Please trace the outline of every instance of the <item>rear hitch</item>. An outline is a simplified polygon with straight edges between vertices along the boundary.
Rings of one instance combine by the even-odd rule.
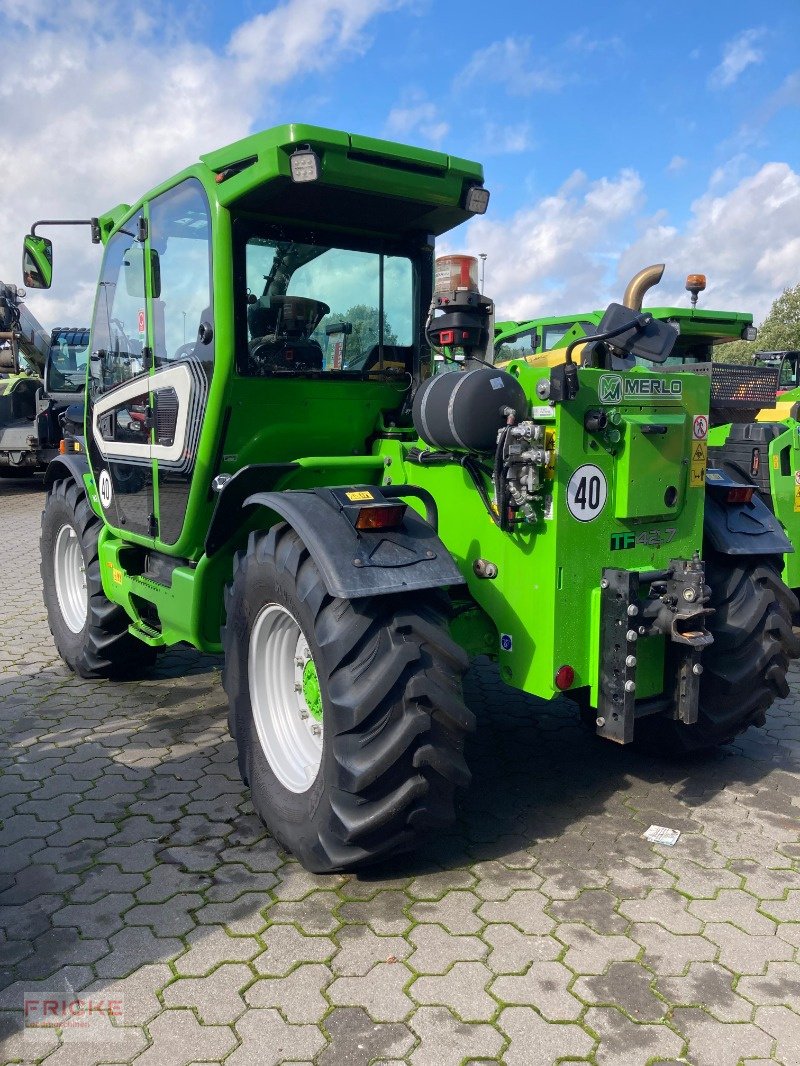
[[[706,607],[711,591],[705,583],[703,563],[696,552],[691,560],[672,560],[667,570],[642,572],[605,568],[601,579],[600,670],[597,734],[624,745],[633,741],[635,720],[650,714],[671,711],[673,717],[691,726],[698,718],[700,678],[702,674],[701,651],[714,641],[705,624],[713,609]],[[652,700],[636,700],[637,644],[640,639],[658,635],[668,638],[666,665],[668,676],[676,679],[672,691]]]

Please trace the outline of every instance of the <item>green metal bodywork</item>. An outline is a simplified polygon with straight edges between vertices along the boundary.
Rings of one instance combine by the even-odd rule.
[[[402,380],[242,377],[237,372],[231,216],[238,212],[368,236],[415,241],[432,255],[430,235],[443,233],[469,217],[461,204],[466,185],[483,183],[479,164],[436,153],[309,126],[291,125],[258,134],[205,157],[131,206],[121,205],[99,219],[104,243],[139,210],[148,219],[150,199],[191,176],[201,182],[211,204],[215,361],[182,532],[170,545],[110,524],[91,473],[84,480],[90,504],[104,522],[99,549],[103,588],[109,599],[122,605],[131,619],[131,633],[154,646],[186,641],[202,650],[220,652],[224,586],[231,578],[233,553],[246,543],[249,531],[275,522],[275,513],[253,508],[221,550],[209,556],[204,547],[215,502],[211,479],[256,464],[294,463],[265,475],[264,490],[357,484],[414,484],[430,490],[438,504],[440,536],[467,582],[452,591],[455,604],[452,633],[469,653],[498,657],[503,678],[518,689],[550,698],[556,693],[555,674],[562,665],[573,666],[576,687],[589,687],[596,703],[600,665],[600,581],[603,567],[642,570],[662,569],[674,558],[689,559],[703,547],[704,470],[691,465],[693,415],[709,413],[708,380],[694,375],[655,374],[640,367],[623,375],[612,436],[584,430],[584,412],[599,405],[600,370],[581,369],[578,398],[550,409],[537,399],[536,384],[550,372],[516,360],[508,368],[522,386],[554,456],[546,477],[538,520],[523,529],[504,533],[491,520],[473,484],[461,465],[421,466],[409,460],[409,449],[420,444],[403,401],[411,383]],[[590,464],[600,470],[608,488],[605,504],[593,521],[577,521],[567,506],[567,485],[575,470]],[[316,197],[304,202],[285,200],[292,150],[309,144],[323,161]],[[659,637],[641,641],[636,693],[644,697],[664,691],[664,639]],[[168,584],[151,579],[143,564],[149,550],[177,559]],[[495,580],[476,578],[472,565],[478,557],[493,561],[499,570]],[[157,460],[153,461],[155,515],[159,515]],[[648,422],[667,427],[656,436],[641,432]],[[664,308],[664,317],[687,317],[686,310]],[[731,329],[748,320],[747,316],[730,316]],[[353,193],[358,196],[358,213],[346,207]],[[153,331],[153,307],[147,300],[148,330]],[[153,285],[151,261],[146,255],[148,287]],[[422,348],[427,365],[433,365],[430,349]],[[427,307],[418,308],[420,332]]]
[[[462,466],[419,466],[402,460],[409,447],[397,442],[379,442],[380,453],[393,459],[386,471],[393,483],[412,482],[430,490],[438,502],[440,535],[466,578],[471,600],[482,609],[483,628],[476,617],[466,637],[471,654],[490,652],[498,656],[504,680],[519,688],[548,698],[558,692],[553,679],[560,666],[568,664],[576,670],[575,686],[591,686],[596,692],[599,645],[599,584],[603,565],[646,571],[665,567],[672,558],[689,558],[703,547],[704,478],[690,487],[692,415],[708,411],[708,381],[687,374],[666,378],[681,383],[682,397],[646,403],[627,400],[619,406],[621,440],[611,445],[602,434],[588,434],[583,425],[585,410],[599,407],[598,386],[603,371],[580,370],[581,388],[575,401],[554,407],[541,422],[552,430],[557,451],[546,514],[526,532],[503,533],[492,523]],[[566,487],[572,473],[586,463],[602,469],[608,483],[608,499],[599,517],[583,523],[572,517],[566,503]],[[643,640],[636,690],[642,696],[660,693],[663,685],[663,639]],[[519,363],[509,366],[536,409],[536,384],[549,373]],[[476,578],[472,565],[477,558],[489,559],[499,567],[497,580]],[[666,435],[642,436],[639,430],[643,419],[670,425]],[[665,507],[663,495],[672,484],[678,490],[674,507]],[[649,382],[655,375],[636,370],[627,375]]]

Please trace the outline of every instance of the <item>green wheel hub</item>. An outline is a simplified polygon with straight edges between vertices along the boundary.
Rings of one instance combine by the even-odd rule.
[[[323,707],[317,671],[313,660],[309,659],[304,668],[302,681],[303,687],[303,694],[306,704],[313,719],[318,722],[322,722],[323,714]]]

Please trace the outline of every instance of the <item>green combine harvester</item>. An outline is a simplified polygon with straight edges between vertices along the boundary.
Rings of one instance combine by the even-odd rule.
[[[722,743],[763,720],[772,700],[786,695],[789,660],[800,652],[790,621],[797,602],[780,578],[781,557],[791,549],[775,518],[751,490],[706,466],[710,382],[701,374],[661,372],[678,336],[673,327],[620,303],[609,306],[578,363],[572,343],[553,367],[492,363],[492,307],[465,261],[434,271],[435,238],[487,209],[481,166],[449,155],[310,126],[288,124],[213,152],[141,198],[90,221],[104,252],[92,326],[86,394],[85,452],[67,451],[49,467],[41,540],[44,597],[55,644],[66,663],[83,677],[131,675],[147,668],[158,650],[181,642],[224,654],[230,728],[255,807],[274,835],[312,871],[342,871],[413,846],[421,834],[453,820],[455,794],[470,783],[463,746],[476,721],[462,699],[461,680],[472,656],[491,655],[508,685],[547,699],[568,693],[590,709],[598,735],[621,744],[635,740],[658,750],[692,750]],[[35,225],[25,243],[24,270],[46,284],[54,255]]]

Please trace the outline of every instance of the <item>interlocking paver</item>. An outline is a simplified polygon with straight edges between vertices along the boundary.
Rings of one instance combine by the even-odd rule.
[[[426,1005],[446,1005],[464,1021],[477,1021],[490,1020],[497,1010],[497,1003],[485,990],[492,977],[491,973],[481,962],[456,962],[445,976],[421,976],[410,986],[409,993],[416,1002]]]
[[[640,946],[631,937],[617,934],[599,934],[585,925],[568,923],[559,926],[556,934],[558,939],[569,946],[563,961],[569,968],[579,974],[602,974],[612,962],[632,960],[639,954]]]
[[[133,906],[124,913],[124,921],[127,926],[148,925],[159,936],[180,936],[186,934],[196,926],[190,912],[203,904],[202,896],[195,894],[178,894],[163,902],[156,904],[141,904]]]
[[[684,1034],[688,1042],[690,1059],[701,1054],[704,1066],[732,1066],[744,1058],[770,1058],[773,1039],[765,1032],[750,1022],[734,1023],[721,1022],[707,1014],[699,1007],[679,1007],[673,1013],[673,1021],[677,1029]]]
[[[491,986],[491,993],[505,1005],[534,1005],[544,1018],[550,1021],[572,1021],[578,1018],[582,1010],[582,1004],[568,991],[574,975],[560,961],[534,962],[524,976],[506,976],[495,979]]]
[[[742,976],[737,985],[737,993],[754,1004],[765,1005],[777,1005],[790,1004],[800,1013],[800,966],[795,962],[772,962],[767,965],[765,974],[761,976]]]
[[[334,937],[340,948],[330,966],[335,974],[358,976],[366,974],[375,963],[408,958],[411,948],[407,941],[402,938],[393,936],[378,936],[367,926],[352,925],[342,927]],[[413,963],[415,970],[420,968]]]
[[[185,976],[206,974],[222,962],[245,961],[253,958],[262,950],[256,938],[244,936],[231,936],[220,926],[206,926],[192,931],[185,938],[188,950],[175,963],[178,973]]]
[[[240,1046],[225,1060],[227,1066],[279,1066],[290,1057],[292,1061],[312,1060],[325,1043],[325,1038],[316,1025],[291,1025],[282,1018],[276,1009],[250,1009],[234,1025],[241,1042]]]
[[[363,1006],[375,1021],[402,1021],[412,1013],[414,1004],[403,989],[412,979],[411,973],[402,962],[376,964],[366,975],[355,977],[348,976],[336,978],[326,991],[331,1003],[340,1006]]]
[[[255,1007],[277,1007],[288,1021],[295,1023],[318,1023],[329,1006],[322,993],[333,980],[333,975],[328,967],[317,964],[302,964],[285,977],[261,977],[244,994],[248,1004]]]
[[[584,1020],[585,1024],[599,1036],[599,1045],[596,1052],[597,1066],[641,1066],[654,1060],[677,1059],[681,1056],[684,1040],[663,1023],[645,1024],[631,1021],[615,1008],[592,1008],[587,1011]]]
[[[451,967],[454,962],[480,960],[487,955],[489,949],[485,943],[477,937],[469,935],[454,936],[442,927],[437,925],[419,924],[409,933],[409,939],[414,946],[414,950],[408,960],[410,967],[421,974],[442,974]]]
[[[201,1025],[189,1009],[168,1009],[157,1016],[147,1027],[153,1044],[135,1060],[137,1066],[184,1066],[190,1055],[193,1060],[216,1062],[229,1052],[237,1041],[231,1028],[226,1025]]]
[[[643,962],[657,973],[665,975],[681,975],[693,961],[714,961],[719,949],[716,944],[703,936],[672,933],[656,923],[644,923],[632,926],[629,934],[632,940],[643,948]]]
[[[775,1058],[786,1064],[800,1062],[800,1015],[785,1006],[761,1006],[755,1012],[755,1022],[758,1027],[776,1040],[776,1049]],[[798,1007],[797,1000],[793,1000],[793,1006]]]
[[[588,1033],[576,1024],[551,1024],[544,1020],[531,1006],[509,1007],[503,1010],[498,1020],[498,1027],[509,1037],[509,1045],[503,1056],[504,1066],[544,1066],[567,1058],[571,1061],[586,1059],[596,1042]]]
[[[626,1012],[634,1021],[657,1022],[663,1018],[667,1010],[667,1004],[658,998],[653,990],[653,975],[637,962],[612,963],[606,974],[579,978],[573,988],[574,995],[587,1002],[593,1004],[618,1007]]]
[[[498,1029],[485,1023],[469,1024],[459,1021],[444,1007],[421,1007],[416,1012],[409,1026],[419,1038],[420,1043],[410,1056],[410,1062],[415,1066],[460,1066],[465,1059],[477,1062],[496,1059],[504,1041]]]
[[[239,992],[253,980],[252,971],[244,964],[227,963],[220,966],[208,976],[179,978],[163,991],[164,1003],[170,1007],[187,1007],[196,1009],[203,1024],[221,1023],[226,1024],[243,1013],[247,1007]]]
[[[533,960],[548,961],[556,958],[564,949],[552,936],[540,936],[524,934],[511,925],[488,925],[483,932],[482,939],[490,945],[490,951],[486,960],[488,966],[496,975],[519,974],[524,972]]]
[[[703,923],[686,909],[690,900],[676,892],[667,890],[655,890],[644,899],[626,900],[620,905],[620,913],[633,922],[656,922],[673,933],[682,934],[701,933]]]
[[[791,667],[792,696],[768,712],[768,731],[752,731],[718,752],[677,764],[604,745],[583,734],[570,704],[533,701],[501,685],[496,668],[480,664],[466,676],[466,695],[482,721],[480,737],[467,754],[476,780],[458,825],[411,855],[355,875],[310,876],[268,835],[239,780],[220,682],[220,660],[177,647],[163,655],[149,678],[124,683],[79,680],[59,663],[36,595],[39,488],[0,482],[0,536],[17,545],[18,566],[7,574],[0,616],[0,1060],[41,1056],[60,1042],[54,1032],[20,1035],[22,996],[111,996],[125,1000],[123,1042],[102,1027],[91,1045],[68,1034],[47,1065],[229,1063],[233,1066],[295,1062],[326,1066],[503,1061],[508,1066],[551,1066],[560,1058],[616,1065],[799,1062],[800,844],[800,666]],[[683,829],[675,848],[654,847],[641,838],[650,821]]]
[[[686,976],[659,977],[657,987],[666,1000],[674,1005],[689,1006],[701,1005],[714,1017],[721,1021],[730,1022],[750,1021],[754,1008],[741,994],[742,979],[734,992],[734,975],[718,963],[691,963]]]
[[[497,901],[493,900],[485,902],[481,905],[478,912],[481,918],[487,922],[509,923],[519,928],[522,932],[540,934],[546,934],[552,931],[555,923],[545,911],[548,899],[541,891],[524,889],[513,891],[507,899]]]
[[[704,937],[719,947],[719,961],[734,973],[754,975],[763,973],[769,961],[777,961],[791,958],[793,954],[792,946],[776,935],[754,935],[746,933],[730,924],[708,922],[704,928]]]
[[[367,924],[379,935],[404,934],[411,927],[412,922],[405,912],[411,903],[410,897],[400,890],[385,889],[365,900],[349,901],[341,905],[339,913],[344,923]],[[436,906],[436,904],[418,904],[418,906]],[[416,919],[420,920],[436,920],[434,919]]]
[[[601,890],[591,889],[581,893],[576,899],[552,901],[548,909],[550,914],[559,922],[581,922],[588,925],[597,932],[603,934],[626,932],[630,922],[615,909],[619,906],[619,899],[606,889]]]
[[[330,939],[323,936],[306,936],[291,925],[273,925],[261,937],[266,950],[253,960],[255,968],[259,973],[269,976],[282,976],[288,974],[299,961],[323,962],[331,957],[336,951],[336,944]]]
[[[335,1009],[325,1018],[324,1027],[331,1041],[315,1060],[317,1066],[353,1066],[357,1064],[372,1062],[386,1062],[391,1059],[401,1060],[410,1050],[415,1041],[407,1026],[400,1023],[374,1023],[363,1009],[354,1007],[340,1007]]]

